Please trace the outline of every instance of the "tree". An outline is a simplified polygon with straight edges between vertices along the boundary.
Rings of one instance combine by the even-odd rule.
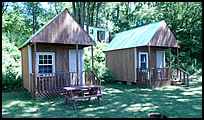
[[[103,2],[98,2],[97,5],[97,10],[96,17],[96,21],[95,25],[97,28],[98,23],[98,19],[99,9],[102,3]]]
[[[38,25],[38,21],[37,20],[41,13],[43,13],[43,10],[40,6],[42,5],[38,2],[26,2],[25,4],[24,2],[26,14],[28,14],[28,18],[30,14],[32,17],[32,28],[33,30],[32,31],[33,35],[36,31]]]
[[[92,10],[91,15],[91,26],[93,26],[93,22],[94,10],[96,2],[93,2],[92,8],[91,12]]]
[[[2,3],[2,17],[3,15],[6,10],[8,6],[8,2],[7,4],[3,2]],[[5,4],[6,4],[6,5],[5,6]]]
[[[90,15],[90,2],[88,2],[87,13],[87,19],[86,28],[88,34],[89,32],[89,27]]]
[[[80,24],[83,29],[84,27],[84,7],[85,9],[84,4],[86,3],[82,2],[80,4]]]
[[[73,15],[76,19],[76,11],[75,2],[72,2],[73,14]]]

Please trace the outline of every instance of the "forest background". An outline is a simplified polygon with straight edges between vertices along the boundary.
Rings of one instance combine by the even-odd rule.
[[[175,36],[180,46],[179,53],[179,67],[190,73],[190,75],[198,77],[202,75],[202,3],[200,2],[47,2],[49,3],[41,2],[2,2],[2,90],[7,91],[16,90],[22,88],[21,54],[18,47],[28,39],[33,34],[45,24],[59,13],[66,8],[75,18],[81,26],[87,25],[84,29],[86,29],[91,26],[106,28],[110,30],[110,39],[113,39],[117,33],[131,29],[154,22],[165,20],[174,36]],[[96,54],[94,58],[100,69],[100,65],[103,65],[105,59],[101,50],[107,45],[100,45],[95,47],[95,52],[101,52],[101,54]],[[172,49],[172,66],[176,66],[176,51]],[[85,60],[85,65],[90,65],[86,62],[90,60]],[[168,67],[168,53],[166,61]],[[98,75],[102,78],[106,75]]]

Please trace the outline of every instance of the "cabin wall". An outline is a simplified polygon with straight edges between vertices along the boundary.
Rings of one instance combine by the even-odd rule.
[[[153,68],[157,68],[157,51],[159,50],[163,51],[165,49],[163,48],[150,47],[150,67]],[[148,54],[148,48],[146,47],[139,47],[141,48],[137,48],[137,52],[139,53],[140,52],[147,52]],[[139,62],[138,60],[137,62]]]
[[[38,44],[36,45],[37,51],[38,52],[54,52],[55,54],[55,72],[58,71],[70,72],[69,71],[69,49],[76,49],[75,45],[69,45],[71,46],[66,45],[65,47],[65,45],[49,44]],[[32,70],[34,73],[35,69],[34,52],[34,46],[32,46]],[[81,46],[79,46],[79,49],[83,49],[83,47]]]
[[[111,70],[116,78],[118,79],[116,80],[125,81],[130,81],[134,82],[135,80],[135,68],[134,70],[135,65],[134,58],[135,60],[134,53],[134,48],[130,48],[132,49],[128,49],[118,50],[110,51],[106,52],[106,67],[110,69],[111,69]]]
[[[136,71],[134,67],[138,65],[135,65],[135,57],[134,48],[130,48],[128,49],[119,50],[107,51],[106,54],[106,67],[110,69],[112,69],[111,70],[116,78],[120,81],[128,81],[135,82],[135,74]],[[164,50],[164,48],[162,48],[150,47],[150,66],[154,68],[158,67],[157,66],[157,50]],[[146,47],[139,47],[141,48],[136,48],[137,53],[137,57],[139,57],[139,52],[148,52],[148,48]],[[138,59],[136,64],[140,65],[139,64],[138,62],[139,58],[136,59]],[[138,79],[140,79],[139,77]],[[136,81],[138,81],[137,79]]]
[[[29,50],[28,45],[24,47],[21,49],[21,56],[22,64],[21,62],[22,66],[22,71],[23,85],[25,89],[29,90]]]

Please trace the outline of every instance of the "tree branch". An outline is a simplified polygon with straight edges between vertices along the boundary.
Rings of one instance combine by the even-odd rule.
[[[8,6],[8,5],[7,3],[6,7],[2,12],[2,17],[3,15],[6,10]],[[2,8],[3,10],[4,5],[3,3]]]

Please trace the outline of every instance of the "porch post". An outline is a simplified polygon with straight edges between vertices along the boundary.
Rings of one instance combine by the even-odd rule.
[[[169,71],[170,73],[169,74],[170,78],[169,78],[171,81],[171,48],[169,46]]]
[[[36,43],[34,43],[34,55],[35,67],[34,66],[35,72],[35,76],[34,83],[35,83],[34,86],[35,84],[34,91],[35,93],[37,90],[37,54],[36,56],[37,52]]]
[[[148,46],[148,64],[149,70],[149,74],[150,86],[151,84],[151,76],[150,72],[151,72],[150,59],[150,46]]]
[[[76,44],[76,61],[77,73],[77,87],[78,85],[79,80],[79,76],[78,63],[78,44]],[[72,80],[72,82],[73,82],[73,81]]]
[[[178,51],[179,53],[178,48],[177,46],[177,79],[178,77],[179,64],[179,56]]]
[[[140,81],[138,80],[139,76],[138,78],[139,74],[138,76],[139,72],[139,46],[137,49],[137,80]]]
[[[91,47],[92,60],[92,72],[94,72],[94,64],[93,51],[93,44]],[[95,84],[94,75],[92,79],[93,79],[93,84]]]

